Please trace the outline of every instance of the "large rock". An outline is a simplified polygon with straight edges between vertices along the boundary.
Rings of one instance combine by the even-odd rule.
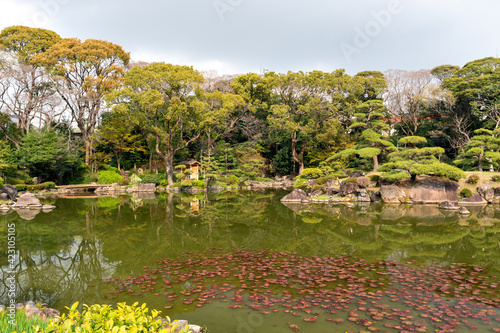
[[[30,193],[24,193],[19,197],[17,201],[13,206],[15,208],[25,208],[42,207],[42,205],[40,201],[34,194]]]
[[[364,177],[358,177],[356,181],[356,183],[359,187],[364,188],[368,188],[371,183],[371,181],[369,177],[362,176]]]
[[[488,203],[480,194],[476,193],[474,193],[471,198],[465,198],[459,201],[458,203],[462,205],[485,205]]]
[[[486,201],[492,203],[495,197],[495,191],[492,187],[488,186],[479,186],[481,187],[477,187],[477,191]]]
[[[153,183],[147,183],[145,184],[138,184],[137,187],[137,192],[153,192],[153,194],[156,190],[156,185]]]
[[[340,186],[340,196],[347,196],[347,195],[355,193],[358,188],[358,185],[355,183],[347,182],[347,184],[344,180]]]
[[[5,185],[5,187],[0,190],[1,194],[2,193],[8,194],[7,195],[10,200],[15,200],[16,197],[18,193],[18,189],[15,186],[11,185]]]
[[[380,191],[368,191],[370,198],[372,202],[379,202],[383,199],[381,199]]]
[[[9,197],[7,193],[0,193],[0,200],[5,200],[9,199]]]
[[[458,183],[451,182],[447,182],[436,180],[429,179],[411,186],[406,189],[407,194],[409,199],[415,203],[440,203],[445,201],[458,202],[458,196],[457,191],[459,187]]]
[[[384,203],[401,203],[406,201],[406,192],[402,189],[399,187],[395,185],[385,185],[380,188],[380,192],[381,198]]]
[[[294,189],[291,193],[281,199],[281,202],[306,202],[310,201],[310,199],[305,191],[301,189]]]
[[[438,205],[438,208],[448,210],[459,210],[459,208],[460,208],[456,202],[448,201],[444,201]]]
[[[356,191],[357,195],[357,201],[360,202],[370,202],[371,200],[370,196],[367,191],[368,190],[362,189],[360,189]]]
[[[351,178],[356,178],[361,177],[365,175],[365,173],[361,171],[356,171],[352,172],[349,176]]]

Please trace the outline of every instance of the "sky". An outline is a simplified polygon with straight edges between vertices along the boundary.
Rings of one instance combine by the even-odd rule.
[[[390,69],[419,70],[446,64],[462,66],[473,60],[498,55],[500,51],[500,0],[308,0],[145,0],[141,1],[123,0],[0,0],[0,29],[14,25],[22,25],[53,30],[65,38],[75,37],[84,40],[89,38],[106,40],[120,45],[131,54],[132,60],[150,62],[161,61],[174,64],[191,65],[200,71],[215,70],[219,75],[262,72],[264,68],[275,72],[323,70],[329,72],[343,67],[350,75],[366,70],[384,71]]]

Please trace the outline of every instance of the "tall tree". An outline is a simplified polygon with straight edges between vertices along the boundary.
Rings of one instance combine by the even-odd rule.
[[[59,107],[61,101],[55,95],[52,82],[45,71],[33,62],[34,57],[46,51],[62,38],[54,32],[49,30],[19,26],[13,26],[0,31],[0,47],[10,55],[8,63],[1,78],[0,102],[7,113],[16,117],[19,130],[28,134],[32,121],[36,118],[47,125],[65,110]]]
[[[205,112],[205,105],[196,99],[195,93],[196,87],[204,81],[203,76],[191,67],[160,63],[154,63],[143,67],[135,67],[126,73],[124,81],[125,88],[109,95],[108,99],[114,104],[117,111],[127,112],[131,121],[136,125],[152,135],[155,140],[155,149],[158,155],[165,161],[168,184],[173,184],[173,161],[175,153],[185,148],[201,135]]]
[[[53,45],[46,51],[32,58],[34,64],[45,67],[51,75],[55,85],[55,90],[65,103],[82,134],[85,145],[85,163],[89,164],[93,141],[93,136],[101,113],[105,108],[103,96],[120,87],[124,71],[123,66],[129,62],[130,56],[121,46],[106,41],[91,39],[82,42],[77,39],[64,39]]]

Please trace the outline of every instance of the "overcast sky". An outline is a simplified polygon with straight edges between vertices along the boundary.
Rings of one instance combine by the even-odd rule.
[[[145,0],[141,1],[121,0],[0,0],[0,30],[11,25],[25,25],[50,29],[65,37],[102,39],[121,45],[130,52],[133,60],[156,61],[191,65],[200,70],[215,70],[220,74],[235,74],[260,71],[261,66],[275,72],[320,70],[329,71],[344,67],[350,75],[365,70],[404,69],[408,70],[429,69],[442,64],[464,65],[468,61],[490,56],[498,56],[500,49],[500,0],[492,0],[268,0]]]

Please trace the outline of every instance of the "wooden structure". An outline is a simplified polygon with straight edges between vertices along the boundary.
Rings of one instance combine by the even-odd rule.
[[[180,172],[185,173],[186,170],[191,170],[191,174],[189,175],[189,179],[195,180],[199,180],[199,175],[202,164],[199,162],[195,160],[189,160],[187,161],[183,161],[178,164],[179,166],[183,166],[180,170]]]

